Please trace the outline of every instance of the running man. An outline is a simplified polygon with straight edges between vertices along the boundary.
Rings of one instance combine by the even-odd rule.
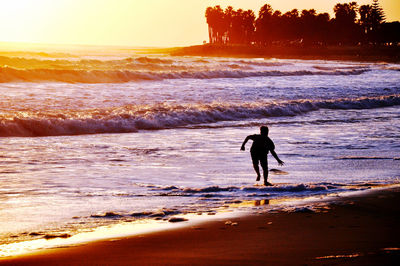
[[[269,150],[273,156],[281,167],[284,163],[278,156],[275,152],[275,146],[272,140],[268,136],[269,130],[267,126],[260,126],[260,134],[256,134],[247,136],[242,145],[240,150],[245,151],[245,145],[249,139],[253,141],[250,151],[254,169],[257,174],[256,182],[260,180],[260,176],[259,163],[260,163],[263,170],[264,184],[266,186],[272,186],[272,184],[268,182],[268,164],[267,157]]]

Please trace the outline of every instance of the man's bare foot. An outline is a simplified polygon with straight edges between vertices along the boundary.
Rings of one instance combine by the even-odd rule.
[[[258,175],[256,179],[256,181],[260,181],[260,175]]]
[[[267,186],[272,186],[274,185],[268,182],[264,182],[264,185]]]

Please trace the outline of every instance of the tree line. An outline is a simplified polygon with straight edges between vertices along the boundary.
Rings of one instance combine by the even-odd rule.
[[[339,3],[334,6],[334,17],[330,18],[329,13],[318,13],[313,9],[299,11],[294,9],[285,13],[275,10],[268,3],[261,7],[257,17],[252,10],[235,9],[230,6],[223,10],[219,5],[207,8],[205,14],[209,32],[209,42],[213,44],[248,44],[269,45],[273,44],[288,45],[343,45],[378,44],[397,45],[400,41],[400,21],[385,23],[385,14],[378,1],[374,0],[372,4],[359,6],[356,2],[344,3]]]

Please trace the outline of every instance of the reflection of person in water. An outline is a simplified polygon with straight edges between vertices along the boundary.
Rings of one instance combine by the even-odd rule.
[[[250,151],[254,169],[257,173],[257,177],[256,181],[260,181],[260,177],[259,162],[263,170],[264,181],[264,185],[268,186],[272,186],[272,184],[268,182],[268,164],[267,157],[269,150],[273,156],[277,161],[279,165],[283,165],[285,163],[280,160],[278,156],[275,152],[275,146],[272,140],[268,136],[269,129],[265,126],[261,126],[260,131],[261,135],[257,134],[247,136],[242,145],[241,150],[245,151],[245,145],[249,139],[253,141]]]

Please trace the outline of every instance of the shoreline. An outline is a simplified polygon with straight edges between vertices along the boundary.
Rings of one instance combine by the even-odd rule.
[[[61,230],[57,232],[53,231],[46,233],[45,231],[37,230],[32,231],[29,235],[38,236],[30,240],[25,240],[7,243],[0,245],[0,260],[6,258],[22,256],[32,254],[36,252],[48,249],[55,249],[66,246],[70,246],[83,245],[99,241],[105,241],[109,239],[116,239],[146,234],[150,234],[185,227],[195,226],[198,224],[211,222],[220,219],[230,219],[240,217],[251,216],[257,213],[290,212],[295,211],[314,211],[339,197],[368,193],[372,191],[397,187],[400,188],[400,184],[380,184],[382,185],[373,184],[364,190],[360,187],[351,189],[350,187],[345,191],[332,192],[325,194],[321,194],[297,196],[286,196],[252,200],[233,200],[214,207],[208,210],[189,212],[180,212],[170,215],[167,210],[160,210],[153,212],[139,212],[134,214],[142,218],[137,219],[118,213],[110,212],[97,216],[112,218],[109,222],[94,228],[88,231],[84,229],[79,232]],[[113,220],[114,216],[122,219]],[[163,212],[167,211],[167,215]]]
[[[388,46],[312,46],[308,47],[294,46],[282,46],[272,45],[267,47],[235,45],[225,45],[206,44],[183,47],[173,48],[154,50],[159,52],[168,54],[174,56],[191,56],[214,57],[254,58],[266,58],[289,59],[314,60],[352,61],[363,62],[377,62],[400,63],[400,47],[396,46],[392,47]]]
[[[242,264],[246,263],[257,264],[314,264],[319,265],[328,263],[358,265],[387,265],[400,261],[400,230],[398,226],[399,216],[400,187],[396,187],[374,189],[365,192],[325,199],[309,205],[316,206],[315,210],[305,208],[294,211],[267,212],[229,218],[223,217],[195,224],[152,233],[93,242],[82,245],[42,250],[34,253],[9,258],[0,258],[0,265],[40,265],[46,263],[61,265],[125,265],[130,263],[139,264]]]

